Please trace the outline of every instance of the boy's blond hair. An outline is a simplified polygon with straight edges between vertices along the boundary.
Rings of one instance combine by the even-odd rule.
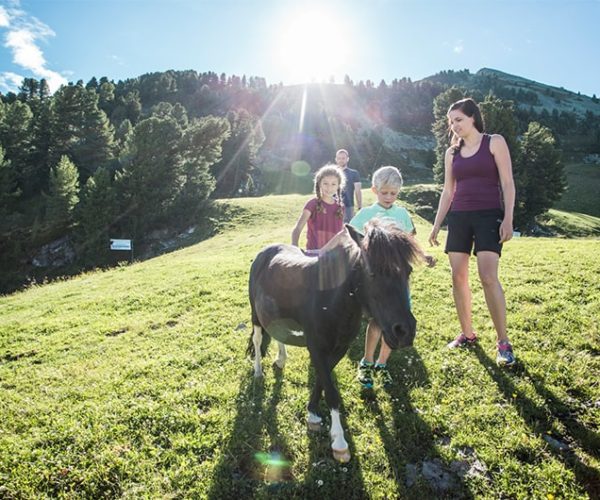
[[[402,176],[400,172],[396,167],[392,166],[385,166],[381,167],[374,172],[372,178],[372,186],[378,190],[384,186],[388,186],[398,188],[399,190],[402,188],[403,182]]]

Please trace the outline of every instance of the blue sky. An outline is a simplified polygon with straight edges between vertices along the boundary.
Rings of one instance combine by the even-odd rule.
[[[62,83],[105,76],[116,81],[155,71],[191,69],[221,73],[265,77],[268,83],[292,84],[307,81],[327,81],[332,77],[340,84],[346,73],[355,81],[370,79],[375,82],[405,77],[417,80],[443,70],[492,68],[589,95],[600,95],[600,0],[455,0],[321,0],[317,2],[275,0],[0,0],[0,92],[14,90],[23,77],[46,78],[54,89]]]

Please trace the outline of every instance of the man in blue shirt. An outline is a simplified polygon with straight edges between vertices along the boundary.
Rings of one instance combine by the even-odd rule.
[[[342,197],[345,212],[344,215],[344,222],[347,223],[351,220],[355,213],[354,206],[354,198],[356,195],[356,202],[357,210],[362,209],[362,203],[361,182],[359,172],[348,167],[349,157],[347,150],[341,149],[336,152],[335,159],[336,163],[342,170],[346,178],[346,182],[344,190],[342,192]]]

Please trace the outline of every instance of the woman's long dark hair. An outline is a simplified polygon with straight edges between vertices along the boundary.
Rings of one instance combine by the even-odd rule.
[[[452,154],[457,156],[464,144],[464,140],[453,134],[450,125],[449,115],[451,111],[459,110],[468,117],[474,118],[474,126],[480,133],[484,133],[485,129],[484,122],[480,109],[476,102],[471,98],[464,98],[452,104],[449,108],[447,113],[448,121],[449,135],[452,134],[451,145],[453,149]]]

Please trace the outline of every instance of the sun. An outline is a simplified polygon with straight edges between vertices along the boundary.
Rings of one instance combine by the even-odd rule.
[[[343,74],[350,50],[351,38],[347,35],[339,13],[334,14],[323,9],[311,9],[296,12],[291,15],[286,22],[281,23],[281,30],[277,41],[278,47],[279,62],[285,74],[286,83],[304,83],[314,81],[321,82]]]

